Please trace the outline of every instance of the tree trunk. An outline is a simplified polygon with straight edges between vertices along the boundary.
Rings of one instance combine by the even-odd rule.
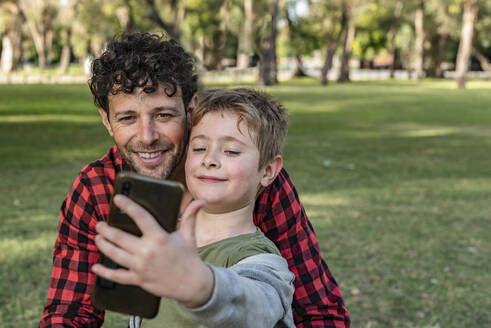
[[[304,71],[303,67],[303,63],[302,56],[300,55],[296,55],[295,58],[296,64],[296,68],[293,74],[294,77],[306,77],[309,75]]]
[[[415,71],[414,79],[419,80],[423,78],[424,74],[423,68],[424,44],[424,29],[423,25],[424,15],[424,4],[423,0],[418,0],[418,6],[416,10],[415,19],[415,32],[416,36],[415,43],[415,52],[416,52],[414,65]]]
[[[474,55],[479,62],[483,71],[491,71],[491,66],[486,56],[480,52],[478,48],[476,47],[474,47]]]
[[[54,17],[52,8],[49,2],[42,1],[40,11],[35,13],[37,17],[36,19],[26,14],[31,8],[31,3],[26,0],[21,0],[19,3],[19,9],[25,18],[26,16],[27,25],[35,46],[38,57],[39,65],[39,69],[43,70],[48,62],[49,58],[49,55],[52,45],[53,34],[52,25]]]
[[[22,26],[24,18],[21,13],[18,4],[10,3],[6,3],[4,6],[11,18],[6,34],[2,38],[2,52],[0,62],[0,67],[3,72],[6,73],[17,69],[21,60],[22,50]]]
[[[222,62],[225,54],[225,47],[227,40],[228,27],[228,23],[230,19],[230,0],[225,0],[223,6],[223,16],[221,20],[219,36],[216,53],[216,70],[222,70],[223,66]]]
[[[288,8],[286,6],[285,11],[285,16],[287,20],[288,26],[288,33],[290,41],[290,48],[292,48],[292,51],[295,58],[296,66],[295,70],[292,77],[303,77],[308,76],[303,69],[303,65],[301,53],[301,49],[298,49],[298,46],[296,46],[295,42],[298,38],[297,33],[298,33],[296,24],[292,20],[289,14]]]
[[[239,33],[239,44],[237,58],[237,68],[247,68],[249,65],[251,57],[253,53],[253,24],[254,20],[253,5],[253,0],[244,0],[244,14],[245,18],[242,33]]]
[[[13,43],[11,39],[8,34],[5,34],[2,38],[2,50],[0,62],[1,70],[2,72],[7,73],[11,71],[13,67]]]
[[[39,67],[40,71],[44,69],[46,65],[47,54],[46,53],[46,36],[44,32],[38,30],[35,24],[32,20],[28,20],[27,23],[30,32],[35,46],[38,57]]]
[[[401,14],[402,14],[403,5],[402,1],[397,1],[394,11],[394,19],[389,30],[388,37],[390,44],[388,51],[392,58],[392,61],[390,67],[390,77],[392,80],[395,76],[395,71],[397,56],[397,51],[395,43],[395,39]]]
[[[389,32],[388,37],[390,41],[390,45],[388,49],[388,52],[392,59],[392,61],[390,65],[390,78],[394,80],[395,75],[396,57],[395,35],[396,34],[395,27],[393,26]]]
[[[441,67],[441,65],[443,61],[446,44],[446,43],[448,39],[448,35],[447,33],[443,33],[443,34],[439,36],[437,51],[437,52],[434,65],[434,77],[439,78],[443,78],[443,71]]]
[[[472,42],[474,30],[474,24],[477,17],[478,9],[478,0],[466,0],[464,3],[464,7],[463,14],[461,35],[458,50],[456,68],[458,88],[465,88],[470,57],[472,46]]]
[[[65,75],[67,71],[70,63],[71,55],[71,27],[67,27],[65,31],[65,41],[62,50],[60,58],[60,73]]]
[[[258,81],[260,85],[272,85],[276,83],[275,72],[276,45],[277,29],[277,19],[279,7],[279,0],[272,0],[271,17],[271,25],[270,30],[268,34],[264,39],[262,43],[259,74],[259,81]]]
[[[355,20],[349,15],[347,7],[343,5],[342,30],[343,50],[341,60],[341,65],[338,80],[339,83],[350,82],[350,71],[349,62],[351,57],[352,45],[354,40],[355,34]]]
[[[321,70],[321,84],[323,85],[327,85],[328,83],[328,73],[332,66],[334,56],[337,48],[338,42],[338,40],[328,40],[327,43],[327,48],[325,60],[323,66]]]

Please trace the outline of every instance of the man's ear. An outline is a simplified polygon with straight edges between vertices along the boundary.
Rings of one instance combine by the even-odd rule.
[[[113,135],[113,133],[111,125],[108,117],[109,113],[108,113],[101,108],[98,108],[98,110],[101,116],[103,125],[105,126],[108,132],[112,137]]]
[[[198,105],[198,97],[197,93],[195,93],[190,101],[188,105],[188,112],[190,115],[193,111]]]
[[[267,164],[265,166],[262,170],[263,174],[263,176],[261,179],[260,183],[262,187],[266,187],[273,182],[276,177],[277,177],[283,166],[283,161],[281,155],[277,155],[276,157]]]

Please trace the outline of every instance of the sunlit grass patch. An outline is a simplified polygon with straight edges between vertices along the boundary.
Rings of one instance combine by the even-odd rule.
[[[491,321],[490,308],[491,206],[491,81],[469,81],[467,90],[455,90],[455,81],[362,81],[344,85],[333,83],[326,87],[311,79],[282,82],[279,86],[265,88],[280,100],[290,111],[290,125],[284,154],[285,166],[292,178],[317,235],[323,256],[340,285],[353,320],[352,327],[487,327]],[[87,87],[83,85],[53,85],[5,86],[0,86],[0,159],[0,315],[1,327],[36,326],[46,299],[60,206],[76,175],[85,164],[101,156],[113,143],[102,124]],[[128,325],[126,316],[109,314],[104,327],[122,327]]]

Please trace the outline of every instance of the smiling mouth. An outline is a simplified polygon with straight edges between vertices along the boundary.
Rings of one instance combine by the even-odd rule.
[[[158,151],[146,152],[141,152],[135,151],[134,153],[138,158],[141,163],[148,165],[155,165],[159,164],[162,160],[167,150],[162,150]]]
[[[217,183],[227,181],[227,179],[225,179],[209,176],[198,176],[197,178],[201,181],[207,183]]]
[[[162,155],[163,153],[163,151],[159,151],[157,152],[137,152],[138,156],[144,159],[153,159],[158,157]]]

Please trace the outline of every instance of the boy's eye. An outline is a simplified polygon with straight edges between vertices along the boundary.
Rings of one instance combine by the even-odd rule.
[[[193,152],[201,152],[205,151],[205,148],[203,147],[193,147]]]
[[[240,152],[239,151],[231,150],[225,150],[225,152],[227,155],[236,156],[240,154]]]

